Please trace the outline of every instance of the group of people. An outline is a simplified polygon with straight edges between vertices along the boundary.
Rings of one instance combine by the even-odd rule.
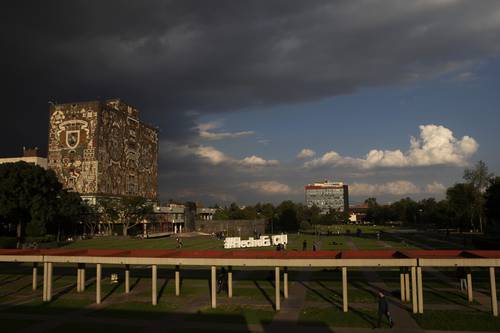
[[[319,243],[318,243],[315,241],[312,246],[312,251],[316,251],[319,250]],[[302,250],[305,251],[306,251],[308,247],[307,240],[304,240],[302,244]]]

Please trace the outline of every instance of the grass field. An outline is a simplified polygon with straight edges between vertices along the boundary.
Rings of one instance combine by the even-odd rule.
[[[359,237],[354,235],[350,236],[342,235],[318,236],[307,234],[288,234],[287,250],[302,250],[304,239],[307,243],[307,248],[311,251],[313,243],[316,243],[320,250],[346,250],[353,249],[353,246],[361,250],[404,249],[414,249],[418,247],[407,242],[398,241],[385,234],[378,241],[374,233],[366,233]],[[136,249],[176,249],[176,237],[170,237],[151,239],[138,239],[116,236],[118,237],[98,237],[86,240],[79,240],[66,246],[66,248],[117,249],[123,250]],[[218,240],[211,236],[200,236],[196,237],[187,237],[183,238],[183,249],[190,250],[224,250],[223,244],[223,240]],[[259,247],[252,250],[273,250],[273,247]]]

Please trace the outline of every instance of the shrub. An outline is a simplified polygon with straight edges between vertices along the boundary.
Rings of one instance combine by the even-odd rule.
[[[16,248],[17,243],[16,238],[17,237],[0,237],[0,248]]]

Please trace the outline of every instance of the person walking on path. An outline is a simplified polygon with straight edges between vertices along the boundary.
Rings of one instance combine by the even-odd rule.
[[[307,250],[307,240],[304,240],[302,245],[302,249],[303,251]]]
[[[378,297],[378,319],[376,328],[380,328],[382,316],[386,316],[387,319],[390,327],[392,328],[394,323],[393,323],[388,307],[388,303],[383,292],[379,290]]]
[[[467,290],[467,273],[464,267],[458,267],[457,270],[457,277],[459,280],[460,290],[463,292]]]
[[[217,294],[218,294],[222,291],[228,291],[227,279],[227,275],[226,271],[224,267],[223,266],[220,272],[217,277]]]

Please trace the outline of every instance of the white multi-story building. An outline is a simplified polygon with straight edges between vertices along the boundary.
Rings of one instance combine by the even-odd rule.
[[[0,164],[7,163],[11,163],[24,162],[29,163],[40,166],[41,167],[45,169],[47,169],[47,158],[45,158],[38,156],[38,148],[27,148],[23,147],[23,156],[21,157],[10,157],[0,158]]]
[[[333,182],[326,181],[319,183],[309,184],[305,186],[305,195],[306,205],[309,207],[316,206],[320,208],[322,213],[325,214],[331,209],[341,212],[347,212],[349,207],[348,192],[348,185],[344,184],[341,182]]]

